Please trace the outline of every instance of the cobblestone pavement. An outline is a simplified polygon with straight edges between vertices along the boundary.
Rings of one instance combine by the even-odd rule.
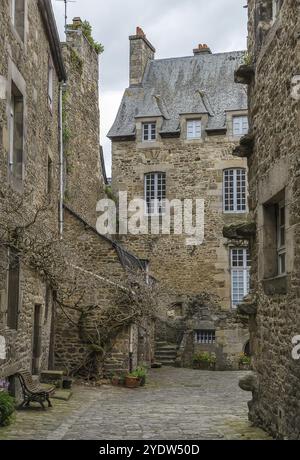
[[[210,372],[185,369],[165,368],[151,371],[148,386],[134,390],[105,386],[99,388],[83,387],[75,387],[73,398],[69,402],[55,400],[53,408],[44,412],[38,408],[17,412],[15,423],[9,427],[0,429],[0,439],[93,439],[102,440],[131,439],[203,440],[234,439],[241,440],[245,439],[259,440],[270,439],[263,431],[250,425],[247,419],[247,402],[249,395],[238,388],[238,381],[243,372]]]

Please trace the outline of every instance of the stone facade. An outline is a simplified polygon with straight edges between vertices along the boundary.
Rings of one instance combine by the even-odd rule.
[[[99,199],[104,196],[104,184],[100,161],[100,129],[99,106],[99,59],[98,55],[85,36],[82,31],[82,24],[80,18],[75,18],[72,25],[68,26],[67,40],[62,49],[68,77],[64,98],[65,168],[65,202],[94,227],[96,223],[96,206]]]
[[[24,10],[16,11],[14,23],[11,10],[13,3],[9,0],[2,0],[0,8],[0,145],[1,167],[0,171],[1,191],[1,239],[0,298],[0,335],[5,336],[6,360],[0,360],[0,375],[6,377],[11,375],[18,369],[23,368],[36,370],[47,368],[51,341],[52,302],[49,296],[45,280],[38,271],[30,268],[20,258],[15,267],[12,261],[9,267],[8,248],[4,243],[6,236],[5,220],[9,214],[16,226],[21,220],[24,226],[33,221],[37,210],[43,208],[32,226],[37,233],[42,228],[54,241],[58,236],[59,164],[59,137],[58,133],[59,93],[59,82],[65,79],[63,65],[57,52],[59,45],[58,37],[49,26],[55,22],[50,5],[43,6],[39,0],[24,1]],[[51,101],[49,97],[49,67],[51,67]]]
[[[213,330],[219,329],[216,339],[216,346],[221,350],[222,368],[237,367],[237,355],[242,353],[248,339],[245,325],[236,320],[232,306],[230,260],[232,242],[222,236],[222,229],[225,224],[237,223],[247,219],[247,213],[223,213],[224,169],[246,168],[246,160],[233,157],[232,152],[238,141],[233,132],[233,116],[247,115],[245,89],[221,108],[211,106],[225,100],[234,85],[234,70],[240,63],[244,53],[213,55],[207,47],[196,49],[194,58],[155,60],[153,47],[146,38],[144,33],[138,27],[136,36],[130,36],[130,65],[131,85],[125,92],[117,118],[109,134],[112,141],[113,174],[113,193],[127,192],[129,200],[144,197],[145,188],[144,176],[150,173],[163,172],[166,176],[166,199],[205,199],[205,238],[202,245],[186,244],[187,235],[130,235],[121,238],[122,243],[139,256],[150,261],[150,273],[161,283],[162,291],[170,293],[168,300],[164,300],[165,321],[173,305],[184,304],[187,298],[205,292],[218,297],[218,313],[212,310],[199,317],[193,329],[207,329],[207,320]],[[187,122],[196,119],[201,119],[202,134],[200,139],[187,139]],[[157,136],[153,142],[143,142],[143,124],[156,122]],[[197,65],[204,76],[202,81],[193,81],[192,74],[199,80]],[[219,321],[223,315],[232,317],[232,321]],[[226,70],[223,74],[216,69],[222,65]],[[236,344],[230,348],[231,338],[235,337]],[[177,110],[177,118],[173,120],[173,112]],[[175,97],[177,108],[172,106]],[[148,224],[146,216],[142,224]],[[213,115],[214,108],[220,112]],[[159,341],[165,338],[158,334]],[[175,86],[177,94],[172,93]]]
[[[237,71],[237,81],[249,83],[249,112],[253,147],[248,155],[250,206],[251,217],[256,224],[257,229],[253,236],[251,246],[252,261],[251,296],[248,300],[248,311],[251,315],[250,325],[252,350],[254,354],[253,363],[255,374],[240,383],[243,388],[253,392],[253,399],[249,404],[251,420],[279,438],[300,439],[300,367],[296,352],[292,355],[294,337],[300,335],[299,292],[300,267],[299,263],[300,239],[299,152],[300,139],[299,134],[299,87],[300,43],[299,39],[300,23],[300,6],[298,1],[289,0],[282,2],[249,0],[249,62]]]

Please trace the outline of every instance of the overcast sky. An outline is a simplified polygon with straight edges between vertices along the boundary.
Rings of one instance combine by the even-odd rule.
[[[68,17],[70,21],[75,15],[88,20],[93,27],[93,34],[95,39],[104,45],[105,50],[100,59],[100,92],[101,140],[104,150],[108,175],[110,175],[111,147],[110,142],[106,137],[116,115],[124,89],[128,86],[128,73],[129,45],[128,36],[135,33],[136,26],[141,26],[149,39],[157,51],[156,58],[162,58],[193,55],[192,50],[200,43],[207,43],[214,52],[221,52],[246,49],[247,25],[247,9],[243,8],[247,0],[105,0],[77,0],[76,3],[68,3]],[[52,0],[60,32],[63,39],[64,5],[62,1]]]

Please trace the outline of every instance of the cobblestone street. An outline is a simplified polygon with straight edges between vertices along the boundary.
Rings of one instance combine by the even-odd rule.
[[[250,395],[238,389],[238,381],[243,373],[237,372],[204,372],[185,369],[165,368],[160,370],[151,371],[149,383],[145,388],[134,390],[104,386],[99,388],[75,387],[73,398],[69,402],[54,400],[54,407],[44,412],[38,408],[17,412],[16,422],[9,427],[0,429],[0,439],[95,439],[99,440],[130,439],[204,440],[233,439],[268,439],[267,435],[259,429],[252,427],[247,420],[247,401]]]

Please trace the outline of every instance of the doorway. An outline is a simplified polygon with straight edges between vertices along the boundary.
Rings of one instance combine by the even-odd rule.
[[[33,338],[32,364],[32,374],[34,375],[38,375],[40,370],[41,345],[42,333],[42,306],[40,305],[35,305],[34,312]]]

